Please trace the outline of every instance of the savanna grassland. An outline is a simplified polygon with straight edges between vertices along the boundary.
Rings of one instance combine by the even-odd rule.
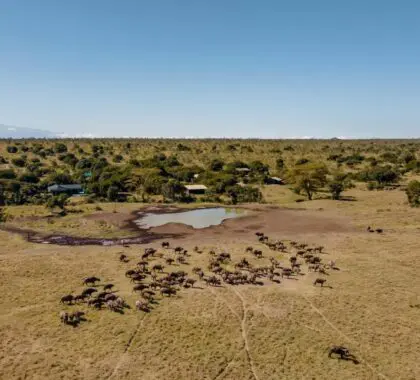
[[[409,183],[419,179],[420,144],[416,140],[377,141],[131,140],[2,141],[2,209],[0,269],[0,378],[7,379],[310,379],[420,379],[420,304],[419,255],[420,213],[415,202],[415,186],[410,199],[406,192]],[[142,232],[132,229],[133,212],[152,207],[167,207],[174,204],[181,208],[225,204],[250,210],[245,217],[225,221],[222,225],[199,230],[176,224],[153,228],[149,232],[155,237],[146,244],[105,246],[98,245],[72,246],[29,243],[20,229],[46,234],[111,238],[136,236]],[[223,270],[233,272],[244,257],[252,268],[269,267],[274,260],[282,267],[290,267],[290,258],[298,253],[290,241],[325,247],[318,255],[322,263],[335,262],[335,270],[327,266],[324,273],[309,271],[309,264],[300,255],[301,271],[288,277],[275,276],[275,281],[262,274],[255,283],[208,285],[204,280],[213,276],[208,264],[215,258],[209,251],[230,253],[232,259],[222,262]],[[134,285],[124,273],[135,267],[147,247],[157,249],[156,255],[147,259],[150,268],[157,264],[165,265],[160,278],[173,271],[185,271],[188,278],[197,280],[192,287],[175,286],[176,294],[170,297],[156,293],[149,312],[137,311],[134,303],[142,296],[132,291]],[[129,305],[119,313],[104,308],[97,310],[85,304],[60,305],[60,298],[67,294],[78,294],[84,289],[83,278],[97,275],[99,292],[105,282],[114,284],[113,291]],[[52,203],[45,187],[57,183],[84,183],[87,195]],[[201,196],[186,199],[178,186],[186,183],[205,183],[209,190]],[[87,318],[76,327],[60,323],[59,312],[83,310]],[[328,358],[328,350],[333,345],[345,345],[358,361]],[[272,241],[282,240],[286,247],[284,252],[271,249],[254,235],[261,230]],[[179,245],[188,251],[185,263],[166,264],[165,258],[178,258],[173,249]],[[286,178],[287,185],[268,185],[265,180],[271,176]],[[205,276],[201,279],[192,272],[195,267],[201,267]],[[262,252],[262,259],[245,249],[250,246]],[[312,285],[317,278],[326,279],[326,287]],[[241,167],[251,169],[246,176],[234,170]],[[382,233],[366,231],[368,226],[383,229]],[[117,192],[129,194],[128,198],[116,199]],[[127,255],[128,262],[119,261],[120,254]],[[160,247],[165,239],[171,248]],[[83,176],[88,170],[92,173],[88,180]],[[149,274],[143,283],[152,281]],[[334,200],[337,188],[341,190]]]

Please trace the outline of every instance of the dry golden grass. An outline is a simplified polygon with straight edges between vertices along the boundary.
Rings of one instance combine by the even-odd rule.
[[[88,275],[97,275],[105,282],[115,283],[117,292],[133,307],[136,298],[124,273],[132,265],[144,247],[65,247],[27,243],[15,235],[0,231],[3,244],[0,254],[0,336],[0,379],[240,379],[260,380],[271,379],[420,379],[420,308],[410,307],[420,303],[419,257],[420,212],[407,206],[404,193],[399,191],[367,192],[357,188],[346,194],[355,197],[356,201],[338,202],[323,200],[300,203],[286,203],[282,187],[269,187],[271,201],[302,209],[301,216],[317,213],[333,218],[344,216],[350,218],[357,229],[347,232],[323,233],[299,230],[269,235],[274,238],[293,239],[326,246],[325,260],[335,259],[341,271],[331,271],[328,280],[332,288],[315,288],[312,284],[315,274],[309,273],[297,281],[284,279],[281,284],[267,283],[263,286],[244,286],[212,288],[200,283],[196,289],[182,290],[176,297],[162,299],[149,315],[130,309],[123,315],[106,310],[94,311],[82,305],[79,309],[87,311],[88,321],[75,328],[61,325],[58,316],[59,310],[76,308],[59,306],[58,301],[62,295],[83,290],[81,280]],[[197,244],[206,251],[210,249],[228,250],[236,261],[244,255],[244,247],[256,242],[251,233],[248,240],[217,233],[213,239],[186,238],[178,242],[191,252],[190,265],[180,268],[188,271],[195,265],[205,266],[209,255],[193,253],[192,248]],[[360,364],[328,358],[326,349],[333,344],[341,344],[349,347],[359,360]],[[383,235],[366,233],[365,229],[368,224],[386,229]],[[132,260],[129,264],[118,263],[118,255],[123,249]],[[287,256],[276,253],[278,259],[287,260]],[[269,263],[265,257],[260,263]],[[273,253],[265,250],[266,257]]]

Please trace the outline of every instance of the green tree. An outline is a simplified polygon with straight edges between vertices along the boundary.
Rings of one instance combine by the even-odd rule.
[[[406,193],[408,200],[409,204],[413,207],[419,207],[420,205],[420,182],[416,180],[410,181],[407,186]]]
[[[166,183],[163,184],[161,189],[162,193],[165,199],[174,200],[176,200],[184,191],[184,189],[180,182],[177,181],[173,179],[169,179]]]
[[[333,200],[339,200],[342,192],[345,190],[343,183],[338,181],[333,181],[328,184],[328,188],[331,194]]]
[[[65,207],[69,198],[70,197],[66,194],[62,193],[62,194],[52,196],[48,199],[46,203],[46,207],[51,210],[53,210],[58,207],[63,213],[65,211]]]
[[[289,171],[289,176],[290,181],[295,183],[295,190],[299,193],[304,192],[308,198],[308,200],[312,200],[314,194],[327,183],[326,175],[329,173],[325,165],[321,164],[315,164],[307,163],[294,168]]]
[[[281,157],[277,159],[276,162],[276,168],[280,170],[282,170],[284,168],[285,164],[283,158],[282,159]]]
[[[342,192],[345,190],[354,186],[350,180],[349,179],[348,174],[342,173],[336,173],[333,178],[328,184],[328,189],[331,194],[332,199],[335,200],[339,200]]]
[[[224,162],[222,160],[218,159],[213,159],[210,164],[209,166],[210,170],[214,171],[218,171],[222,170],[223,166],[224,166]]]
[[[107,199],[110,201],[116,201],[118,197],[119,188],[116,186],[112,185],[108,187],[107,194]]]
[[[56,143],[54,148],[55,152],[59,153],[63,153],[67,152],[67,146],[63,143]]]

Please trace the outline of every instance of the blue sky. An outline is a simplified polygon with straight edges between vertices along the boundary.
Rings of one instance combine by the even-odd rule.
[[[325,137],[420,137],[420,5],[419,1],[355,0],[350,1],[206,0],[77,0],[67,1],[45,0],[0,0],[0,124],[46,129],[73,135],[92,134],[96,136],[264,137],[273,138],[306,136]]]

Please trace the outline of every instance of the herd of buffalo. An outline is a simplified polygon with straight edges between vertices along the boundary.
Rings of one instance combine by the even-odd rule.
[[[320,256],[324,253],[324,247],[320,246],[311,247],[306,244],[292,241],[271,240],[263,232],[256,232],[258,242],[263,244],[271,250],[281,252],[288,255],[288,264],[279,261],[273,256],[268,257],[269,265],[257,265],[264,258],[263,251],[250,246],[246,247],[243,257],[238,261],[234,261],[229,253],[225,252],[216,253],[213,249],[208,251],[208,263],[206,268],[194,266],[190,272],[178,269],[182,266],[188,267],[188,260],[191,255],[187,250],[180,246],[172,247],[168,241],[161,244],[162,252],[154,248],[145,248],[134,268],[125,269],[125,276],[132,284],[132,291],[137,294],[139,298],[134,305],[137,310],[144,312],[150,312],[159,299],[175,295],[182,289],[194,288],[197,283],[203,283],[209,286],[238,285],[264,285],[264,279],[278,284],[285,278],[295,277],[304,275],[302,267],[305,262],[308,271],[319,273],[312,284],[324,287],[329,270],[338,269],[332,259],[325,264]],[[60,303],[71,305],[77,305],[83,302],[88,306],[98,310],[105,308],[115,312],[123,313],[123,309],[129,307],[126,302],[113,291],[114,285],[110,283],[99,285],[101,280],[95,276],[84,278],[83,283],[86,287],[80,294],[69,294],[62,297]],[[80,311],[69,312],[61,310],[60,318],[63,323],[75,326],[85,320],[85,313]],[[334,353],[338,353],[341,358],[349,356],[348,350],[340,345],[330,350],[330,356]],[[118,260],[122,263],[129,263],[133,261],[126,254],[121,253]],[[194,254],[202,254],[204,250],[194,247]],[[258,260],[250,260],[251,256]]]

